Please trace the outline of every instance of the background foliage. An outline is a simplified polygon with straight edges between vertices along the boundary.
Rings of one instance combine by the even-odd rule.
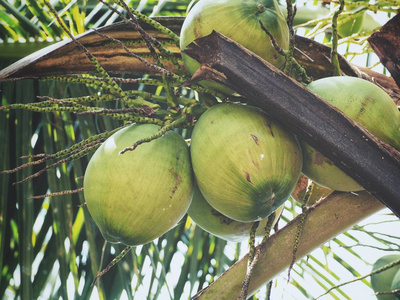
[[[44,165],[32,165],[17,172],[0,174],[0,293],[4,298],[39,299],[59,298],[102,299],[186,299],[214,280],[247,251],[247,243],[237,244],[223,241],[207,233],[186,218],[175,228],[152,243],[135,248],[93,286],[94,277],[125,247],[106,243],[85,209],[82,193],[66,194],[59,196],[29,197],[81,188],[84,170],[90,156],[58,165],[29,181],[16,185],[12,184],[41,170]],[[399,221],[386,210],[342,234],[312,253],[295,265],[288,284],[286,272],[277,277],[272,287],[272,299],[303,299],[314,298],[332,286],[369,272],[375,259],[389,252],[400,252]],[[70,114],[66,112],[36,113],[23,110],[0,111],[0,140],[3,145],[0,149],[0,170],[11,170],[32,159],[21,156],[45,153],[56,153],[93,135],[112,130],[121,125],[120,121],[107,117]],[[0,69],[37,49],[66,37],[49,12],[42,1],[0,1]],[[1,105],[35,102],[38,95],[64,98],[95,94],[100,91],[98,87],[52,81],[28,80],[0,83]],[[72,33],[77,35],[92,27],[99,27],[120,21],[117,15],[95,0],[81,1],[64,0],[51,2]],[[366,38],[374,28],[366,28],[364,32],[340,40],[340,52],[360,64],[385,72],[366,42]],[[125,1],[132,7],[148,15],[184,15],[191,1]],[[373,300],[373,292],[369,288],[369,280],[365,279],[333,291],[323,299],[351,299],[360,293]],[[319,22],[309,21],[308,25],[297,28],[298,33],[330,44],[328,22],[317,16]],[[301,211],[296,201],[289,199],[279,225],[281,227]],[[129,89],[145,90],[157,95],[165,92],[159,87],[136,84]],[[395,4],[380,7],[377,0],[374,7],[380,10],[381,17],[396,11]],[[266,298],[267,292],[264,288],[254,298]],[[311,5],[320,6],[315,0]],[[370,17],[377,17],[369,10]],[[101,102],[102,107],[110,104]],[[46,162],[49,167],[54,161]]]

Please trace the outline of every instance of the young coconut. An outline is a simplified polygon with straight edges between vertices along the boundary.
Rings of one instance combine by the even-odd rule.
[[[198,185],[204,197],[211,206],[224,215],[234,220],[242,222],[252,222],[262,220],[278,209],[290,196],[300,175],[302,163],[301,149],[294,135],[286,130],[279,124],[267,118],[263,111],[255,107],[229,103],[215,105],[208,109],[198,120],[193,130],[191,144],[191,155],[193,168]]]
[[[222,239],[233,242],[242,242],[249,238],[251,229],[254,223],[249,222],[239,222],[231,219],[214,209],[205,199],[201,193],[196,183],[195,182],[193,197],[191,204],[188,210],[189,217],[200,227],[204,230]],[[265,235],[265,228],[269,219],[266,218],[261,220],[256,231],[256,237],[262,237]],[[272,228],[276,224],[285,206],[281,205],[276,211],[274,220],[272,224]]]
[[[107,139],[94,154],[87,167],[84,178],[84,194],[86,203],[90,213],[105,239],[112,243],[120,243],[130,246],[135,246],[145,244],[157,238],[175,226],[180,219],[185,215],[192,199],[193,187],[193,178],[188,147],[183,138],[175,132],[170,131],[161,137],[141,145],[134,150],[119,154],[125,148],[133,145],[136,141],[153,135],[158,132],[159,127],[151,124],[132,125],[120,130]]]
[[[287,50],[289,45],[289,31],[284,17],[276,0],[199,0],[189,12],[182,26],[180,37],[180,48],[183,52],[188,45],[198,38],[209,35],[214,30],[230,38],[261,57],[262,58],[279,68],[283,67],[285,60],[283,56],[279,55],[273,46],[270,39],[261,27],[260,22],[264,25],[273,36],[277,43],[282,49]],[[201,65],[189,56],[182,54],[183,61],[188,72],[192,75]],[[232,91],[222,85],[207,81],[199,82],[204,86],[217,89],[230,94]]]
[[[376,274],[371,275],[371,286],[374,292],[384,292],[391,291],[392,283],[394,278],[396,274],[400,269],[400,265],[397,265],[384,271]],[[377,270],[395,261],[400,259],[400,255],[396,254],[389,254],[391,255],[386,255],[380,258],[373,264],[372,271]],[[377,295],[377,300],[395,300],[395,296],[392,294],[385,295]]]
[[[396,290],[400,290],[400,269],[399,269],[394,277],[392,282],[391,289],[392,291]],[[399,300],[400,300],[400,292],[398,292],[394,294],[394,299]]]
[[[326,101],[340,110],[348,117],[367,129],[373,135],[389,144],[400,151],[400,113],[394,102],[389,95],[376,85],[368,81],[359,78],[343,76],[336,76],[317,80],[309,84],[308,88]],[[303,173],[312,180],[320,185],[334,190],[343,191],[358,191],[363,189],[359,184],[334,165],[332,161],[327,158],[318,151],[306,143],[301,141],[301,147],[303,151]]]

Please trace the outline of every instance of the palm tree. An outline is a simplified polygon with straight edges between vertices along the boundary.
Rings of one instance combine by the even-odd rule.
[[[203,230],[188,217],[180,221],[176,227],[151,243],[133,248],[94,283],[98,273],[127,249],[124,245],[106,243],[86,209],[82,189],[84,171],[93,152],[105,139],[124,123],[139,121],[125,112],[123,103],[110,97],[107,79],[118,83],[121,99],[127,92],[134,99],[157,109],[160,115],[171,114],[171,104],[165,77],[156,74],[151,66],[141,64],[139,58],[148,58],[149,50],[141,51],[143,43],[124,19],[130,17],[125,7],[116,1],[109,1],[110,5],[89,1],[58,1],[52,3],[61,21],[55,21],[54,15],[44,1],[0,1],[0,38],[2,79],[19,78],[24,80],[0,82],[1,105],[0,112],[0,139],[6,146],[0,148],[1,170],[11,170],[1,173],[0,240],[0,292],[5,298],[42,299],[52,298],[113,299],[185,299],[194,296],[216,299],[213,293],[222,292],[229,299],[236,296],[247,270],[248,244],[225,241]],[[285,204],[285,209],[278,224],[280,230],[270,238],[258,260],[250,281],[249,292],[254,299],[276,298],[299,299],[314,298],[326,292],[332,299],[353,299],[361,294],[374,299],[368,278],[356,280],[359,276],[368,275],[375,260],[386,253],[399,252],[398,219],[378,201],[367,193],[357,194],[333,193],[307,211],[292,196]],[[165,27],[161,28],[164,38],[159,38],[165,48],[173,53],[164,64],[177,73],[174,61],[180,59],[180,50],[174,43],[174,34],[163,29],[168,28],[178,34],[182,21],[188,7],[198,1],[127,1],[135,16],[142,16],[140,25],[150,35],[159,30],[152,27],[146,17],[168,17],[156,19]],[[339,44],[345,45],[342,56],[360,61],[370,68],[375,63],[373,54],[365,39],[377,28],[366,28],[361,32],[339,40]],[[317,16],[298,22],[307,24],[297,27],[297,33],[331,45],[329,26],[333,15],[327,12],[326,18]],[[108,72],[98,66],[96,79],[91,75],[95,70],[81,49],[68,39],[68,32],[72,33]],[[182,87],[180,91],[186,100],[210,101],[210,95]],[[62,42],[33,56],[18,67],[5,68],[13,62],[35,51],[58,41]],[[125,43],[137,57],[128,59],[122,45],[109,37],[121,40],[123,35],[130,37]],[[394,12],[396,8],[386,2],[367,7],[388,13]],[[177,127],[176,131],[189,138],[191,129]],[[321,223],[338,216],[339,222],[333,226]],[[288,268],[295,255],[297,262],[288,274]],[[386,70],[377,63],[374,69],[383,74]],[[341,283],[352,280],[353,283],[330,290]],[[318,52],[330,50],[319,43]],[[358,45],[362,46],[360,55],[353,53]],[[86,32],[91,28],[102,28],[97,31]],[[352,65],[346,61],[344,68]],[[209,285],[205,292],[198,292]],[[312,64],[306,70],[312,72]],[[297,236],[300,244],[294,243]],[[107,74],[118,74],[112,78]],[[352,18],[360,17],[357,12]]]

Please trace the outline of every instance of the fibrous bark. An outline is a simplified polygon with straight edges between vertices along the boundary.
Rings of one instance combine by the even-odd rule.
[[[378,56],[383,65],[388,69],[399,87],[400,87],[400,13],[386,23],[381,29],[370,36],[368,40],[370,44],[374,51]]]

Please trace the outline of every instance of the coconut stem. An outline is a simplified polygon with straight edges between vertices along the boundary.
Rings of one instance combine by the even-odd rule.
[[[384,291],[376,292],[375,295],[393,295],[399,293],[400,293],[400,289],[394,289],[396,290],[388,291]]]
[[[268,218],[267,224],[264,229],[265,234],[261,243],[261,247],[256,251],[255,244],[255,233],[260,222],[255,222],[252,227],[250,233],[249,246],[250,248],[248,258],[248,263],[247,272],[244,280],[242,286],[241,292],[238,299],[247,299],[248,289],[250,282],[251,276],[253,272],[255,266],[259,258],[261,252],[265,247],[268,238],[269,238],[273,225],[276,216],[276,212],[273,212]],[[270,285],[270,289],[272,288],[272,285]]]
[[[138,31],[145,42],[154,60],[158,66],[164,68],[163,64],[162,64],[160,55],[158,55],[154,48],[154,47],[158,49],[162,56],[170,58],[175,67],[181,74],[185,74],[180,65],[177,59],[173,53],[168,50],[156,39],[150,35],[144,30],[141,27],[138,22],[138,18],[143,21],[157,30],[172,38],[173,42],[179,47],[179,37],[173,32],[156,21],[152,19],[129,7],[124,1],[118,0],[113,0],[114,3],[116,3],[125,9],[131,20],[126,19],[125,16],[108,4],[106,4],[109,8],[121,16],[122,19],[128,24],[132,25],[134,29]],[[103,0],[99,0],[102,1],[104,4]]]
[[[169,81],[169,77],[172,77],[176,80],[180,80],[179,76],[165,69],[164,65],[163,65],[159,56],[156,52],[152,45],[152,42],[157,44],[159,50],[164,49],[160,43],[156,40],[154,38],[150,39],[150,37],[139,25],[136,20],[133,25],[135,29],[140,29],[139,31],[149,50],[156,64],[153,64],[130,51],[128,47],[123,43],[117,39],[111,37],[105,34],[100,33],[99,31],[95,30],[97,34],[110,40],[120,45],[127,53],[140,61],[150,68],[157,72],[162,74],[162,79],[164,87],[167,92],[167,101],[168,105],[172,108],[172,112],[176,112],[179,108],[177,98],[174,93],[171,86]],[[131,23],[130,20],[126,20],[126,22]],[[135,18],[132,14],[131,19]],[[175,65],[179,65],[177,61]],[[135,107],[135,101],[133,101],[134,105]],[[127,102],[127,100],[124,101]]]
[[[265,234],[264,235],[262,242],[263,243],[261,244],[265,246],[268,239],[270,235],[274,221],[276,217],[276,212],[275,210],[268,218],[268,220],[266,225],[264,229]]]
[[[55,192],[42,195],[32,196],[28,198],[29,200],[36,199],[40,199],[52,197],[57,196],[63,196],[65,195],[79,193],[83,191],[83,187],[73,190],[66,190],[59,192]]]
[[[137,59],[143,63],[148,67],[158,73],[164,74],[171,77],[176,77],[174,78],[179,79],[179,77],[172,72],[166,70],[160,61],[158,56],[157,54],[153,55],[153,59],[157,61],[157,65],[154,64],[144,59],[138,55],[129,50],[129,48],[123,43],[119,40],[111,37],[111,36],[102,33],[95,29],[93,30],[100,36],[110,40],[111,41],[120,45],[128,54]],[[148,48],[153,50],[155,54],[155,52],[154,48],[150,47],[152,45],[148,44]]]
[[[120,5],[126,9],[128,13],[132,13],[139,19],[143,21],[147,24],[151,26],[162,33],[163,33],[171,38],[178,47],[180,43],[180,39],[178,35],[177,35],[169,29],[165,27],[158,22],[141,13],[140,12],[128,7],[123,1],[119,0],[117,0],[119,5]],[[113,0],[113,3],[117,1]]]
[[[100,147],[101,143],[102,142],[93,142],[87,145],[86,145],[80,149],[80,150],[64,159],[60,160],[55,163],[54,163],[27,177],[19,181],[13,183],[13,186],[28,181],[37,177],[44,173],[48,170],[64,163],[67,163],[80,158],[90,153],[95,151]]]
[[[249,252],[248,257],[247,272],[242,284],[242,288],[240,293],[237,299],[239,300],[243,300],[247,299],[248,289],[252,272],[254,268],[254,266],[258,259],[258,256],[256,252],[255,241],[256,231],[259,225],[259,221],[255,222],[254,222],[252,227],[250,231],[249,244]]]
[[[91,286],[95,286],[94,285],[99,277],[100,277],[106,273],[118,262],[132,249],[132,246],[127,246],[121,253],[108,264],[106,268],[101,271],[95,278]]]
[[[29,156],[25,156],[20,158],[32,159],[36,159],[40,158],[39,160],[27,162],[13,169],[1,171],[0,174],[8,174],[16,172],[21,170],[26,167],[43,163],[49,160],[58,158],[66,155],[70,155],[79,152],[84,149],[95,145],[101,143],[108,137],[121,128],[121,126],[111,131],[107,131],[96,135],[94,135],[78,143],[77,143],[66,149],[64,149],[53,154],[40,154]]]
[[[293,26],[293,22],[296,12],[296,5],[293,5],[291,0],[286,0],[287,8],[287,18],[286,20],[289,31],[289,37],[290,35],[289,43],[289,47],[287,52],[286,53],[286,64],[284,70],[285,74],[289,74],[288,75],[292,74],[293,59],[293,53],[295,46],[295,34]]]
[[[260,14],[261,13],[265,11],[266,11],[266,7],[262,4],[258,4],[257,6],[257,10]]]
[[[389,269],[395,266],[400,265],[400,259],[398,259],[384,266],[373,271],[368,274],[354,278],[354,279],[344,282],[333,287],[332,287],[316,298],[314,299],[318,299],[329,293],[333,290],[339,288],[343,286],[357,281],[362,280],[372,275],[380,273]],[[386,295],[386,292],[382,293],[383,295],[385,293]],[[381,293],[375,293],[377,294],[381,294]]]
[[[288,51],[284,51],[277,43],[275,39],[269,31],[264,25],[261,21],[259,21],[260,25],[263,30],[269,37],[274,48],[278,54],[285,57],[285,65],[284,72],[291,77],[294,73],[300,76],[302,82],[306,83],[310,83],[312,80],[306,73],[305,69],[299,64],[293,56],[293,52],[295,48],[295,36],[292,37],[290,43]],[[295,72],[292,72],[293,68]]]
[[[335,11],[332,18],[332,41],[331,60],[334,67],[334,76],[340,76],[341,72],[339,60],[337,49],[338,45],[338,34],[337,29],[338,21],[337,21],[340,14],[343,10],[344,9],[345,1],[343,0],[339,0],[339,6],[338,10]]]
[[[123,154],[128,151],[132,151],[136,149],[141,144],[150,142],[164,135],[166,132],[183,125],[191,119],[191,115],[189,114],[184,114],[184,115],[163,127],[155,134],[146,138],[141,139],[133,144],[132,146],[124,148],[124,149],[120,151],[120,154]]]
[[[289,264],[288,273],[288,282],[290,281],[290,277],[291,271],[296,261],[296,259],[298,248],[299,243],[303,230],[306,218],[308,214],[307,203],[311,197],[314,184],[311,180],[309,180],[307,189],[301,204],[302,212],[301,219],[298,225],[294,243],[292,260],[290,266]]]

